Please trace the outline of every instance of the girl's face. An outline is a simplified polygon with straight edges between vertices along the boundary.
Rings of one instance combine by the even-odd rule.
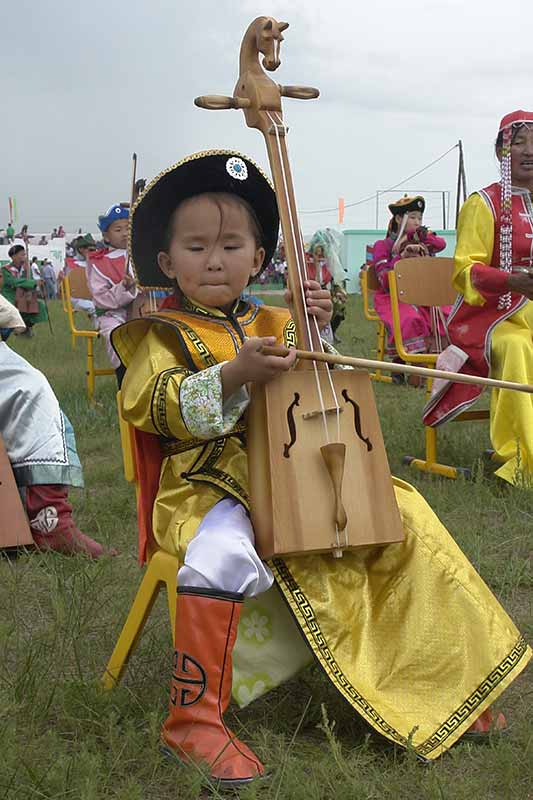
[[[512,183],[517,186],[530,186],[533,180],[533,130],[524,126],[519,128],[512,143],[511,152],[511,157]]]
[[[421,226],[423,217],[422,212],[418,211],[412,211],[408,212],[406,226],[404,230],[405,234],[413,233]],[[402,223],[402,215],[396,215],[396,220],[398,224],[398,230],[400,230]]]
[[[265,255],[265,248],[257,246],[251,220],[245,208],[236,203],[220,199],[223,210],[209,197],[199,195],[183,202],[176,211],[171,221],[172,233],[168,251],[158,253],[158,264],[163,273],[176,281],[181,291],[192,300],[204,306],[221,308],[229,311],[248,283],[250,278],[260,271]]]
[[[104,240],[112,247],[118,249],[127,249],[129,223],[128,219],[120,219],[113,221],[103,235]]]

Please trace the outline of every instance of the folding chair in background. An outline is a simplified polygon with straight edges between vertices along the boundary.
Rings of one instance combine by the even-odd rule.
[[[376,276],[373,263],[373,246],[367,244],[366,251],[366,262],[360,273],[360,282],[363,301],[363,309],[365,318],[369,321],[377,324],[377,360],[381,361],[385,361],[385,356],[387,333],[384,323],[379,317],[370,301],[370,295],[379,289],[379,283]],[[370,375],[373,380],[388,383],[392,383],[392,377],[388,375],[384,375],[380,369]]]
[[[454,258],[424,257],[400,259],[389,274],[389,288],[391,300],[395,346],[401,359],[407,363],[435,368],[439,353],[409,353],[405,348],[401,332],[400,317],[400,303],[437,308],[441,306],[453,305],[458,295],[452,284]],[[404,456],[404,462],[419,470],[455,479],[460,474],[471,478],[471,469],[438,463],[437,448],[437,429],[424,425],[425,439],[425,459],[409,456]],[[458,422],[489,419],[490,413],[487,409],[461,412],[453,421]],[[432,380],[428,378],[426,394],[428,400],[431,394]]]
[[[76,328],[72,297],[92,300],[92,296],[88,288],[85,269],[77,266],[65,275],[62,282],[62,294],[66,308],[72,340],[74,349],[77,338],[85,338],[87,342],[87,388],[88,400],[92,403],[94,399],[95,381],[96,377],[116,374],[113,368],[96,369],[94,365],[94,341],[100,336],[96,330],[80,330]]]

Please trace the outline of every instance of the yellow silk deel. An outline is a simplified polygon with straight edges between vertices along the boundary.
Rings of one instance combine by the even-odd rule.
[[[490,436],[496,459],[503,463],[495,474],[512,484],[533,481],[533,395],[505,390],[493,390],[491,395],[490,418]],[[491,265],[494,243],[494,217],[481,195],[475,194],[470,197],[462,208],[458,228],[458,241],[455,258],[454,285],[470,305],[483,305],[485,301],[472,284],[470,273],[473,262]],[[492,333],[490,378],[526,384],[533,384],[533,302],[530,301],[508,319],[498,324]]]

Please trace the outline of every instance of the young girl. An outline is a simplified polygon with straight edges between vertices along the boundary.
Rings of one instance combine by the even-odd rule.
[[[234,152],[212,151],[188,157],[153,180],[133,208],[130,247],[138,282],[146,289],[176,288],[163,310],[151,317],[132,321],[114,331],[113,343],[127,369],[122,388],[123,415],[142,432],[141,459],[155,446],[160,454],[160,470],[150,522],[158,545],[179,557],[176,629],[169,712],[161,734],[167,752],[209,765],[212,777],[228,785],[243,784],[265,773],[259,758],[227,728],[223,718],[232,690],[232,657],[244,600],[260,596],[267,627],[247,654],[246,670],[254,697],[276,685],[276,670],[283,662],[286,678],[302,666],[300,632],[326,674],[350,705],[381,733],[401,746],[411,745],[425,758],[436,758],[473,725],[487,731],[491,718],[487,707],[525,666],[531,653],[518,631],[421,497],[409,485],[396,481],[397,500],[405,521],[405,543],[349,551],[337,562],[328,553],[262,563],[256,552],[249,515],[245,412],[250,382],[267,382],[294,365],[294,357],[265,356],[264,344],[294,343],[294,324],[287,310],[253,305],[241,299],[244,288],[269,261],[276,247],[279,223],[275,195],[267,179],[253,162]],[[323,328],[332,316],[330,295],[313,281],[306,281],[307,309]],[[274,580],[274,601],[266,600]]]
[[[132,304],[137,295],[134,278],[127,272],[127,248],[129,208],[123,204],[115,204],[103,215],[98,217],[98,225],[107,248],[88,253],[87,280],[97,311],[98,327],[105,341],[108,354],[112,365],[116,372],[119,385],[123,374],[123,370],[110,342],[111,332],[119,325],[126,321]]]
[[[422,225],[425,202],[424,197],[405,197],[388,206],[393,216],[389,224],[386,238],[375,243],[373,253],[373,265],[381,288],[374,295],[374,308],[385,324],[389,334],[388,347],[388,355],[396,355],[392,324],[392,313],[388,283],[389,273],[400,259],[421,256],[432,256],[446,248],[446,241]],[[433,334],[429,308],[400,304],[399,308],[402,337],[407,351],[413,353],[423,353],[431,350]],[[444,337],[445,329],[442,320],[439,320],[439,333]],[[449,307],[440,310],[446,317],[449,312]]]

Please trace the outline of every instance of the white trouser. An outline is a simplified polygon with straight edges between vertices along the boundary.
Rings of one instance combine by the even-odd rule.
[[[249,517],[243,505],[234,499],[227,497],[216,504],[204,517],[186,551],[184,565],[178,570],[178,585],[219,590],[243,594],[248,597],[253,597],[269,589],[273,583],[273,576],[267,565],[262,562],[254,548],[255,537]]]

